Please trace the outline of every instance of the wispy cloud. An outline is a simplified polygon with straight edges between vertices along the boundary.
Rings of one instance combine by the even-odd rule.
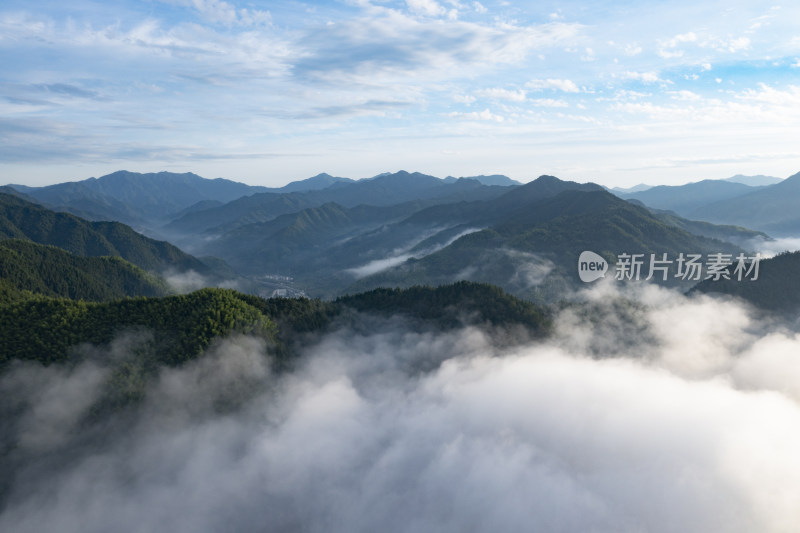
[[[90,0],[35,10],[21,0],[9,0],[0,11],[0,51],[4,68],[0,84],[0,108],[5,118],[4,160],[35,175],[60,175],[60,170],[35,154],[57,153],[59,163],[93,160],[124,163],[126,155],[142,153],[141,146],[160,146],[172,166],[185,154],[183,168],[206,174],[229,174],[198,155],[229,149],[231,154],[278,153],[306,153],[309,143],[320,148],[318,161],[288,158],[265,173],[256,159],[239,159],[236,168],[239,179],[286,179],[341,163],[340,142],[347,138],[365,152],[380,153],[382,139],[406,138],[406,149],[425,158],[420,164],[450,174],[472,174],[476,164],[484,171],[526,176],[529,168],[495,137],[502,121],[503,131],[530,146],[551,142],[553,131],[576,131],[579,122],[606,125],[606,134],[573,135],[571,152],[587,154],[580,168],[596,168],[601,176],[612,167],[600,146],[614,141],[642,154],[649,148],[626,134],[631,128],[650,129],[649,121],[663,109],[676,109],[684,121],[687,114],[673,104],[690,104],[692,111],[708,118],[724,108],[742,123],[758,100],[764,107],[761,118],[781,115],[794,116],[794,99],[785,83],[800,58],[800,43],[790,22],[800,16],[800,7],[765,8],[753,0],[728,11],[682,0],[667,7],[607,5],[608,17],[578,4],[540,12],[533,6],[445,0],[413,0],[389,3],[363,0],[346,3],[252,5],[238,0],[167,0],[143,4],[126,1],[102,7]],[[759,152],[786,139],[781,119],[772,134],[762,125],[755,141],[745,128],[726,132],[726,146],[744,148],[760,143]],[[496,143],[502,148],[456,168],[442,168],[455,161],[436,158],[445,150],[474,153],[472,142],[482,135],[486,149]],[[371,161],[351,158],[337,173],[358,176],[383,172],[376,162],[400,156],[396,147]],[[603,103],[626,91],[649,92],[632,107],[613,109]],[[690,159],[695,143],[682,145],[678,127],[661,131]],[[567,170],[551,151],[537,155],[544,167]],[[790,173],[785,161],[774,161],[778,168],[739,169],[772,174]],[[50,143],[30,132],[32,124],[51,129]],[[561,114],[564,108],[581,109],[581,118]]]

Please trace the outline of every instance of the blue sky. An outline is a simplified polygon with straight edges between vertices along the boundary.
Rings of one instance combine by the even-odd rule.
[[[120,169],[136,171],[193,171],[205,177],[225,177],[253,184],[278,185],[324,172],[356,179],[405,168],[442,176],[502,173],[525,182],[545,173],[568,179],[626,186],[641,182],[675,184],[742,173],[785,177],[800,170],[800,6],[796,2],[664,1],[550,1],[536,2],[435,0],[322,2],[206,0],[86,1],[3,1],[0,14],[0,182],[39,185],[100,175]]]

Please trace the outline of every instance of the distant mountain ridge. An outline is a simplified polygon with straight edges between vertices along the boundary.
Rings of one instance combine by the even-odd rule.
[[[384,174],[368,179],[349,182],[338,182],[324,189],[282,194],[271,192],[250,195],[217,207],[193,212],[175,220],[163,228],[168,233],[201,233],[213,228],[219,231],[225,231],[248,224],[268,221],[282,215],[320,206],[327,203],[334,203],[348,208],[360,205],[387,206],[416,201],[435,203],[448,203],[494,197],[507,193],[508,188],[503,186],[487,186],[474,179],[462,178],[448,181],[418,172],[401,171],[390,174]]]
[[[47,205],[98,220],[117,220],[139,225],[151,219],[163,219],[198,202],[212,200],[227,202],[245,195],[266,190],[262,187],[255,187],[220,178],[209,180],[192,173],[177,174],[168,172],[148,173],[138,173],[121,170],[102,177],[35,188],[12,185],[16,189]]]
[[[524,185],[494,189],[464,180],[449,183],[482,191],[481,198],[428,205],[422,200],[386,206],[347,206],[332,202],[306,208],[261,222],[232,226],[207,241],[201,252],[220,256],[244,274],[272,273],[290,276],[311,295],[328,297],[385,286],[438,285],[463,279],[497,285],[520,297],[552,297],[578,280],[573,265],[580,251],[589,249],[606,254],[645,252],[675,253],[688,249],[711,252],[740,250],[734,245],[696,235],[684,230],[698,227],[715,236],[753,235],[757,233],[683,220],[675,215],[664,222],[645,209],[618,198],[595,184],[564,181],[552,176],[542,176]],[[410,177],[415,182],[441,184],[440,179],[420,175]],[[401,183],[409,174],[379,176],[372,181],[400,179]],[[256,195],[232,203],[240,204],[268,197]],[[272,198],[297,198],[290,194]]]
[[[778,177],[762,175],[747,175],[737,174],[737,175],[727,178],[724,181],[734,182],[756,187],[763,186],[774,185],[784,180]]]
[[[718,201],[705,206],[702,210],[702,219],[717,223],[742,225],[754,229],[764,231],[775,236],[796,236],[800,234],[800,179],[800,172],[774,185],[766,186],[736,197]]]
[[[453,181],[459,179],[473,179],[485,185],[508,186],[518,186],[523,184],[516,180],[510,178],[507,176],[494,174],[496,175],[480,175],[457,178],[450,176],[446,177],[444,181]]]
[[[413,258],[355,282],[349,290],[360,291],[379,286],[394,286],[405,287],[416,284],[440,285],[464,277],[470,281],[496,284],[512,294],[534,300],[554,298],[581,285],[577,279],[576,260],[582,250],[591,250],[601,254],[611,263],[619,253],[666,253],[674,257],[687,249],[702,253],[734,253],[742,250],[732,244],[691,234],[673,225],[662,222],[647,210],[620,199],[595,185],[593,190],[588,188],[571,188],[529,204],[528,208],[513,212],[488,227],[461,237],[442,249],[420,258]]]
[[[652,208],[674,211],[682,216],[696,218],[692,215],[708,204],[746,194],[754,190],[752,186],[721,180],[713,180],[709,179],[678,186],[660,185],[638,192],[617,194],[623,198],[637,200]]]

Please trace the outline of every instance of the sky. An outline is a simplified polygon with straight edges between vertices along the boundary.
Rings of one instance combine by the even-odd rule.
[[[675,184],[747,173],[786,177],[800,171],[800,4],[795,2],[727,1],[558,1],[360,0],[324,2],[209,0],[37,1],[5,0],[0,8],[0,182],[36,186],[103,175],[117,170],[194,172],[208,178],[223,177],[251,184],[278,186],[322,172],[357,179],[402,169],[444,177],[499,173],[526,182],[542,174],[623,187],[640,183]]]

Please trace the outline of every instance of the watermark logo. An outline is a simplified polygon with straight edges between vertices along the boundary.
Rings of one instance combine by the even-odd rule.
[[[584,251],[579,255],[578,267],[578,271],[581,281],[586,282],[592,282],[604,276],[608,268],[608,263],[603,257],[596,253],[591,251]]]
[[[750,257],[743,253],[737,255],[722,253],[709,254],[704,258],[702,254],[681,253],[675,258],[669,258],[667,254],[636,254],[622,253],[617,255],[617,261],[614,266],[614,279],[622,281],[632,280],[637,281],[643,279],[647,281],[656,278],[666,282],[670,278],[693,281],[709,280],[713,281],[726,280],[744,280],[757,281],[759,274],[760,253]],[[608,264],[604,258],[592,251],[584,251],[579,255],[578,270],[580,279],[584,282],[592,282],[604,276],[608,268]]]

